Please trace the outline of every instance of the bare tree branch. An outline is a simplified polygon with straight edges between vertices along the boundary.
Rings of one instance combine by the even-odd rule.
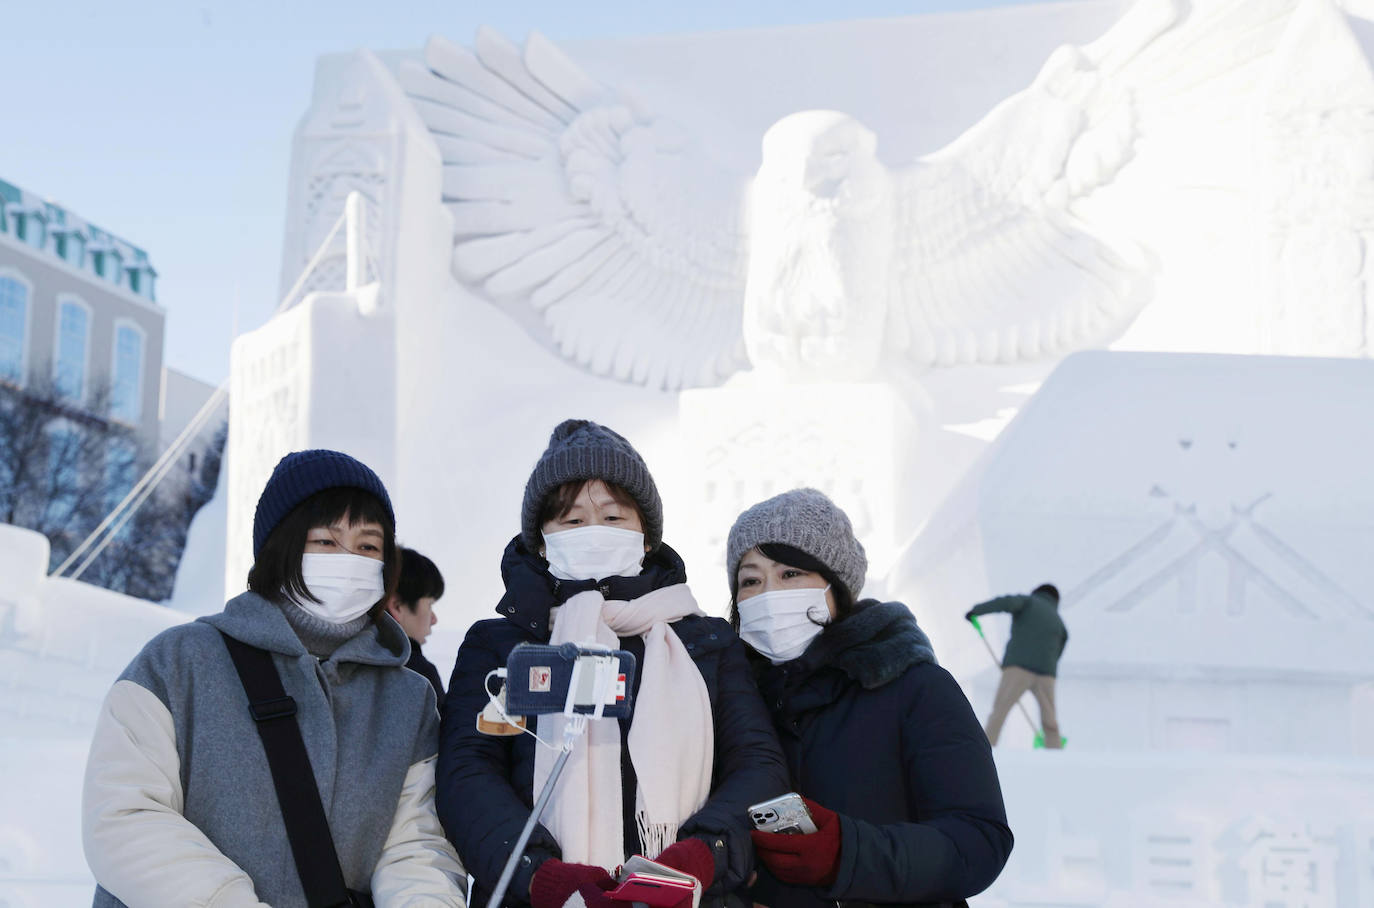
[[[37,530],[49,539],[51,550],[49,569],[60,563],[103,519],[156,457],[131,428],[107,417],[111,396],[108,385],[96,386],[81,407],[66,399],[49,378],[51,369],[35,368],[35,380],[23,389],[0,381],[0,521]],[[82,577],[85,581],[158,602],[169,598],[192,516],[212,497],[218,476],[226,431],[222,425],[208,449],[202,452],[198,469],[175,474],[140,507]]]

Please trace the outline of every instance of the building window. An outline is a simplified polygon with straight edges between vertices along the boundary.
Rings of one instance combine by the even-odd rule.
[[[42,217],[35,211],[27,211],[22,214],[20,222],[20,237],[27,243],[35,248],[43,249],[46,239],[46,226]]]
[[[124,268],[122,256],[118,252],[113,251],[106,253],[105,262],[105,272],[103,276],[108,280],[118,286],[124,286]]]
[[[60,396],[77,403],[84,402],[86,394],[86,382],[90,313],[87,305],[73,299],[60,300],[53,375],[56,391]]]
[[[115,284],[121,284],[123,268],[122,257],[117,251],[111,248],[92,253],[93,265],[95,270],[98,275]]]
[[[8,274],[0,274],[0,380],[20,384],[24,383],[29,289],[27,284]]]
[[[61,235],[59,253],[64,260],[75,267],[79,268],[83,267],[85,238],[78,230],[68,230]]]
[[[118,322],[115,329],[112,361],[111,416],[128,424],[137,424],[141,417],[141,403],[144,339],[143,331],[132,323]]]

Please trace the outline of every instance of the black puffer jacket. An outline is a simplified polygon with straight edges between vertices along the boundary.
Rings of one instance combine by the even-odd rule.
[[[801,657],[776,667],[755,657],[760,686],[777,725],[795,790],[840,815],[842,839],[837,879],[830,890],[783,885],[761,868],[754,900],[774,908],[831,908],[835,902],[892,905],[957,904],[990,886],[1005,865],[1013,842],[988,741],[956,681],[936,663],[928,640],[904,605],[863,600],[851,616],[826,628]]]
[[[489,737],[476,732],[475,719],[487,701],[483,680],[491,669],[505,665],[510,649],[522,642],[548,642],[550,608],[587,589],[598,588],[607,599],[631,600],[659,588],[686,581],[681,558],[665,544],[645,559],[645,569],[638,577],[574,582],[556,580],[548,572],[545,560],[527,551],[517,536],[508,546],[501,564],[507,592],[496,608],[501,617],[474,623],[458,653],[443,712],[437,779],[437,805],[440,818],[475,883],[471,904],[484,906],[532,806],[535,743],[530,736]],[[746,807],[787,791],[786,769],[773,727],[753,681],[744,646],[722,619],[689,616],[671,625],[704,678],[712,706],[715,741],[712,793],[704,806],[680,826],[679,837],[697,836],[711,848],[716,861],[716,881],[704,894],[702,905],[745,904],[744,886],[754,867]],[[542,824],[536,827],[505,899],[505,905],[527,905],[530,880],[540,863],[562,855],[558,844]],[[636,782],[625,742],[631,721],[621,721],[627,855],[640,852],[633,816]],[[621,638],[620,645],[641,660],[645,651],[641,637]]]

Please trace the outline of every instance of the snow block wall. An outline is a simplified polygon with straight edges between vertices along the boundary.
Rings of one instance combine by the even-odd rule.
[[[81,773],[98,709],[113,681],[143,645],[160,631],[186,620],[185,614],[77,581],[47,578],[48,542],[42,535],[23,529],[0,524],[0,672],[0,838],[0,906],[89,905],[94,885],[81,857],[80,814]]]
[[[1069,749],[1059,752],[997,749],[999,774],[1016,843],[1008,865],[991,890],[970,901],[977,908],[1070,908],[1297,908],[1361,908],[1374,903],[1374,768],[1369,760],[1320,760],[1193,753],[1105,753],[1080,751],[1071,734]]]
[[[735,519],[744,509],[783,491],[803,486],[821,489],[846,511],[867,552],[872,580],[881,580],[916,527],[908,503],[913,482],[912,451],[928,440],[918,434],[918,420],[900,394],[886,384],[836,382],[775,384],[745,375],[725,387],[682,392],[679,421],[680,453],[678,469],[687,492],[688,543],[680,549],[696,574],[694,589],[715,593],[707,607],[729,600],[725,571],[726,537]],[[865,595],[882,595],[871,583]]]

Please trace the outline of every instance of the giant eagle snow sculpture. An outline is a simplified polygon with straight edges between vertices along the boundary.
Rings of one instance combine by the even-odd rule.
[[[752,181],[723,171],[670,123],[626,92],[604,87],[537,33],[520,49],[490,29],[479,30],[472,51],[436,36],[425,47],[425,65],[405,63],[400,78],[444,156],[443,194],[456,230],[452,266],[456,277],[500,303],[538,312],[559,352],[597,373],[666,389],[716,384],[751,360],[802,378],[864,378],[884,356],[920,365],[1010,361],[1056,354],[1109,339],[1126,326],[1149,295],[1151,257],[1129,237],[1112,236],[1076,213],[1076,203],[1113,179],[1130,156],[1144,119],[1187,89],[1173,77],[1184,54],[1205,53],[1206,42],[1270,1],[1222,0],[1204,17],[1180,0],[1143,0],[1097,42],[1054,51],[1030,87],[1004,101],[947,148],[891,171],[877,160],[874,134],[843,113],[811,110],[786,117],[766,132],[760,169]],[[1230,63],[1272,49],[1257,42],[1228,50]]]

